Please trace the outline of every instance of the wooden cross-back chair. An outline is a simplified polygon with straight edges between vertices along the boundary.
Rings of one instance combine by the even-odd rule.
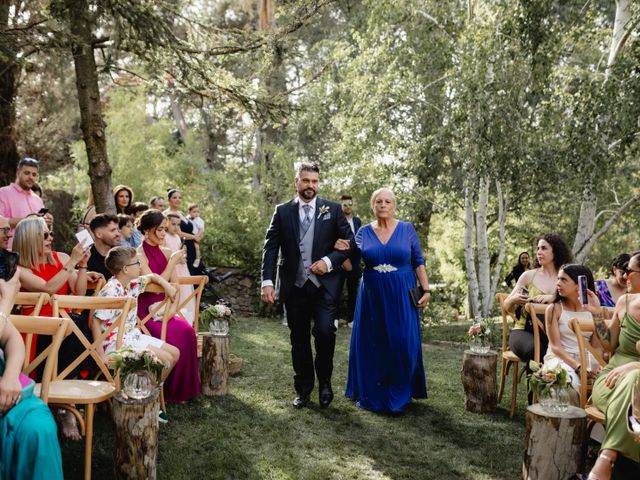
[[[92,290],[93,292],[92,296],[97,296],[100,291],[104,286],[106,284],[106,280],[102,277],[95,282],[88,282],[87,285],[86,289],[89,290],[87,291]]]
[[[161,340],[166,341],[166,331],[168,322],[176,312],[177,304],[165,295],[164,299],[160,301],[142,318],[138,317],[137,326],[142,332],[150,336],[151,334],[146,325],[150,321],[156,321],[152,319],[164,309],[162,313],[162,319]],[[145,293],[164,293],[164,289],[161,286],[154,283],[149,283],[144,290]],[[171,284],[177,289],[178,289],[178,284]]]
[[[194,291],[184,299],[181,298],[177,307],[176,314],[188,321],[181,313],[181,310],[193,299],[195,299],[195,307],[193,323],[194,332],[197,334],[199,327],[199,314],[201,298],[205,286],[209,281],[209,277],[205,275],[201,275],[199,276],[186,276],[178,278],[178,285],[191,285],[194,287]]]
[[[514,314],[506,310],[505,305],[505,301],[509,294],[503,293],[497,293],[496,298],[501,307],[502,319],[502,362],[501,377],[498,398],[498,404],[501,401],[504,391],[507,376],[510,368],[513,367],[512,374],[512,383],[511,398],[510,417],[514,416],[516,408],[517,396],[517,388],[519,381],[519,366],[521,359],[514,353],[510,349],[508,343],[509,330],[508,325],[509,318],[515,323],[516,319]]]
[[[545,327],[546,317],[546,311],[549,304],[535,303],[527,303],[525,307],[531,318],[533,327],[534,345],[534,361],[540,363],[546,352],[542,352],[541,337],[542,334],[546,335],[546,325]],[[534,392],[533,399],[534,403],[537,402],[537,396]],[[541,321],[539,316],[542,316],[545,320]]]
[[[49,399],[50,382],[57,364],[57,358],[60,346],[65,336],[71,332],[72,325],[70,320],[64,319],[53,319],[49,317],[28,316],[20,315],[10,315],[9,320],[18,331],[25,338],[25,342],[30,344],[34,335],[47,336],[51,336],[51,343],[36,357],[29,362],[29,355],[25,355],[22,371],[25,375],[29,375],[45,361],[43,377],[41,383],[36,385],[36,390],[43,402],[48,403]]]
[[[125,320],[132,306],[133,299],[126,297],[87,297],[68,295],[53,295],[51,300],[55,317],[69,318],[67,310],[89,310],[89,321],[92,321],[93,312],[97,309],[109,309],[120,310],[120,314],[110,327],[105,330],[99,337],[90,342],[76,324],[72,322],[71,333],[77,337],[85,349],[74,361],[61,372],[55,371],[51,382],[49,399],[50,403],[65,408],[72,412],[79,422],[81,434],[85,436],[85,464],[84,475],[85,479],[91,479],[91,465],[93,434],[93,418],[96,405],[109,399],[113,396],[117,388],[115,380],[111,372],[99,356],[97,348],[114,329],[118,328],[117,347],[121,347]],[[96,380],[70,380],[65,378],[87,357],[92,358],[106,379],[102,381]],[[84,416],[76,407],[77,404],[85,406]]]
[[[40,314],[42,307],[50,302],[50,297],[47,293],[41,292],[18,292],[14,301],[14,311],[20,316],[25,307],[33,307],[33,311],[30,312],[30,316],[37,316]],[[23,335],[23,339],[25,343],[25,349],[26,353],[23,366],[25,368],[30,359],[32,352],[35,352],[35,344],[37,337],[37,333],[34,335]]]

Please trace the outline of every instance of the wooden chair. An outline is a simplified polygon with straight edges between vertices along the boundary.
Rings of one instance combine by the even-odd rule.
[[[10,315],[9,319],[12,324],[23,336],[30,346],[34,335],[47,336],[52,336],[51,344],[30,362],[26,354],[22,370],[25,375],[31,374],[43,361],[45,362],[44,371],[41,383],[36,385],[36,390],[43,402],[48,403],[49,399],[50,383],[55,367],[56,369],[58,352],[63,339],[71,330],[71,321],[64,319],[53,319],[49,317],[28,316],[18,315]]]
[[[97,296],[100,291],[104,286],[106,284],[106,280],[105,279],[101,277],[95,282],[88,282],[87,285],[87,290],[92,290],[93,292],[92,296]]]
[[[117,390],[116,382],[111,372],[103,362],[98,353],[97,348],[114,329],[118,327],[117,346],[121,347],[125,320],[132,306],[133,299],[125,297],[112,298],[108,297],[88,297],[68,295],[54,295],[51,299],[54,317],[70,318],[67,311],[77,309],[90,311],[89,320],[91,321],[93,312],[97,309],[110,309],[121,310],[120,315],[113,324],[91,343],[73,321],[70,334],[75,334],[85,349],[74,361],[61,372],[54,371],[51,383],[49,399],[50,404],[65,408],[72,412],[79,422],[81,434],[85,436],[85,479],[91,479],[91,465],[93,434],[93,418],[96,405],[111,398]],[[105,380],[67,380],[66,378],[84,359],[89,357],[93,358]],[[84,416],[76,407],[77,404],[85,406]]]
[[[521,359],[514,353],[510,349],[508,345],[508,338],[509,334],[508,321],[510,317],[513,322],[517,321],[514,314],[506,310],[504,302],[509,295],[505,293],[497,293],[496,300],[500,303],[502,314],[502,361],[501,378],[498,396],[498,403],[500,403],[503,395],[507,376],[510,368],[513,366],[510,417],[513,417],[515,414],[517,398],[517,389],[519,381],[519,366]]]
[[[540,363],[543,357],[541,342],[541,334],[546,334],[545,322],[540,320],[539,315],[546,316],[546,310],[549,304],[535,303],[527,303],[525,306],[526,311],[528,312],[532,320],[534,340],[534,361]],[[533,397],[533,403],[537,402],[537,396],[534,392]]]
[[[178,278],[178,285],[194,285],[194,291],[189,296],[184,299],[180,299],[180,302],[177,308],[176,314],[187,321],[181,313],[181,310],[193,299],[195,299],[195,308],[193,324],[194,332],[197,334],[199,327],[199,314],[201,298],[205,286],[209,281],[209,277],[205,275],[198,276],[187,276]]]
[[[34,307],[34,309],[30,316],[38,316],[41,311],[42,307],[50,302],[50,297],[47,293],[41,292],[19,292],[16,296],[14,302],[14,306],[25,307]]]
[[[162,319],[161,340],[166,341],[166,330],[168,321],[175,315],[177,305],[169,297],[165,295],[164,299],[161,301],[142,318],[138,318],[137,327],[144,333],[151,336],[151,334],[146,325],[150,321],[156,321],[152,318],[155,316],[164,308],[162,315]],[[160,286],[154,283],[149,283],[144,290],[145,293],[164,293],[164,289]],[[176,288],[178,288],[178,284],[171,284]]]

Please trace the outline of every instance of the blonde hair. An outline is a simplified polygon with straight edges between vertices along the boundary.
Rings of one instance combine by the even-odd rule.
[[[383,187],[374,191],[371,196],[370,201],[370,206],[374,211],[375,202],[377,198],[381,193],[385,192],[389,194],[392,199],[394,208],[394,211],[397,207],[397,201],[395,195],[391,189],[387,187]]]
[[[13,251],[19,254],[19,265],[26,268],[37,268],[40,264],[40,259],[43,253],[44,232],[49,230],[43,217],[31,216],[20,221],[16,226],[13,244]],[[52,254],[47,254],[44,263],[55,264]]]

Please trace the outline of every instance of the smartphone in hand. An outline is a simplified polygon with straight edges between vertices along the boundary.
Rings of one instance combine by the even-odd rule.
[[[587,277],[584,275],[578,275],[579,301],[581,305],[588,305],[588,290]]]

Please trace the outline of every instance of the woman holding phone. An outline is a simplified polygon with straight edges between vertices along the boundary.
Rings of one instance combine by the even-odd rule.
[[[588,365],[581,365],[579,361],[579,349],[576,337],[568,322],[573,318],[592,320],[592,312],[599,312],[601,308],[599,300],[593,292],[595,287],[592,273],[587,267],[577,264],[568,264],[562,266],[558,273],[556,285],[557,289],[554,301],[545,311],[545,326],[549,342],[548,350],[544,358],[544,363],[555,361],[560,363],[568,372],[571,386],[576,392],[580,390],[580,381],[579,372],[580,368],[586,368],[590,378],[595,379],[599,369],[599,363],[588,352]],[[602,347],[596,336],[589,334],[588,339],[596,349],[602,351]],[[578,404],[578,397],[574,396],[574,403]]]
[[[513,290],[505,302],[505,306],[509,311],[513,311],[519,306],[524,306],[527,302],[542,303],[551,303],[555,295],[558,272],[561,266],[571,262],[573,258],[572,254],[567,244],[562,237],[554,233],[549,233],[538,238],[536,249],[537,268],[525,271],[518,280]],[[534,346],[533,325],[528,313],[525,309],[521,307],[521,314],[515,323],[509,338],[509,348],[528,366],[530,360],[534,360]],[[547,347],[547,335],[541,334],[541,355],[545,354]]]

